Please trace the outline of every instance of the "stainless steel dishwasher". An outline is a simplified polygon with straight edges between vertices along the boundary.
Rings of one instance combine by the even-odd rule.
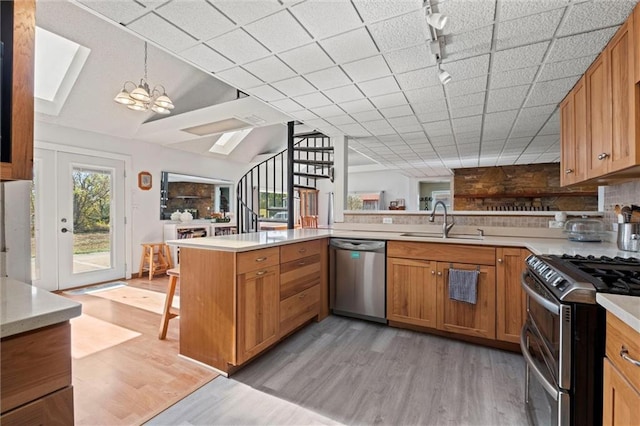
[[[386,323],[386,283],[385,262],[386,241],[348,239],[330,238],[330,306],[332,313],[374,321]]]

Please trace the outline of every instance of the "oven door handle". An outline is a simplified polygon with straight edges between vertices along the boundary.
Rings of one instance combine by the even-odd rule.
[[[524,271],[521,278],[521,285],[525,292],[537,303],[556,315],[560,315],[560,305],[543,297],[527,284],[525,278],[528,272]]]
[[[538,381],[549,395],[556,401],[558,401],[560,397],[560,393],[558,389],[551,383],[546,379],[540,370],[536,365],[531,354],[529,353],[526,337],[527,332],[529,329],[528,325],[525,324],[521,330],[520,343],[521,350],[526,363],[530,369],[536,377]]]

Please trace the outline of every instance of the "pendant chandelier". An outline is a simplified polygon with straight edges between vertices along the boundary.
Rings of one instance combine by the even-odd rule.
[[[140,83],[136,86],[135,82],[127,81],[123,84],[122,90],[118,93],[114,99],[115,102],[126,106],[130,109],[136,111],[145,111],[149,109],[160,114],[169,114],[170,110],[174,109],[174,104],[167,95],[164,86],[160,85],[155,85],[151,91],[147,77],[147,44],[145,41],[144,48],[144,78],[140,79]],[[134,90],[129,91],[127,85]]]

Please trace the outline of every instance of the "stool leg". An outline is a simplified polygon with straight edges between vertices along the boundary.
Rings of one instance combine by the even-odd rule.
[[[171,275],[169,281],[166,297],[164,309],[162,317],[160,329],[159,334],[159,339],[162,340],[166,338],[167,329],[169,320],[171,316],[170,312],[175,291],[177,280],[177,276]]]
[[[167,268],[169,269],[173,268],[173,262],[170,248],[166,243],[163,247],[165,252],[165,256],[168,264]]]
[[[148,247],[147,245],[143,245],[142,248],[142,253],[140,263],[139,272],[138,277],[141,278],[143,273],[144,266],[145,260],[147,255]]]
[[[156,267],[155,260],[155,247],[156,246],[152,245],[150,250],[149,263],[149,280],[152,280],[153,277],[155,272],[155,265]]]

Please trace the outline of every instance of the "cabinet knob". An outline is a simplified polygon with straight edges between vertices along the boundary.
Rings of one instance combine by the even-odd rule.
[[[432,275],[435,275],[436,273],[433,269],[431,272]]]
[[[503,259],[502,258],[498,258],[497,260],[499,263],[503,263]]]
[[[442,276],[442,272],[439,271],[437,274],[438,276]]]
[[[609,154],[607,153],[602,153],[600,154],[599,154],[597,158],[599,159],[597,160],[603,160],[609,157]]]
[[[565,169],[565,174],[570,174],[574,172],[574,170],[572,169]]]

